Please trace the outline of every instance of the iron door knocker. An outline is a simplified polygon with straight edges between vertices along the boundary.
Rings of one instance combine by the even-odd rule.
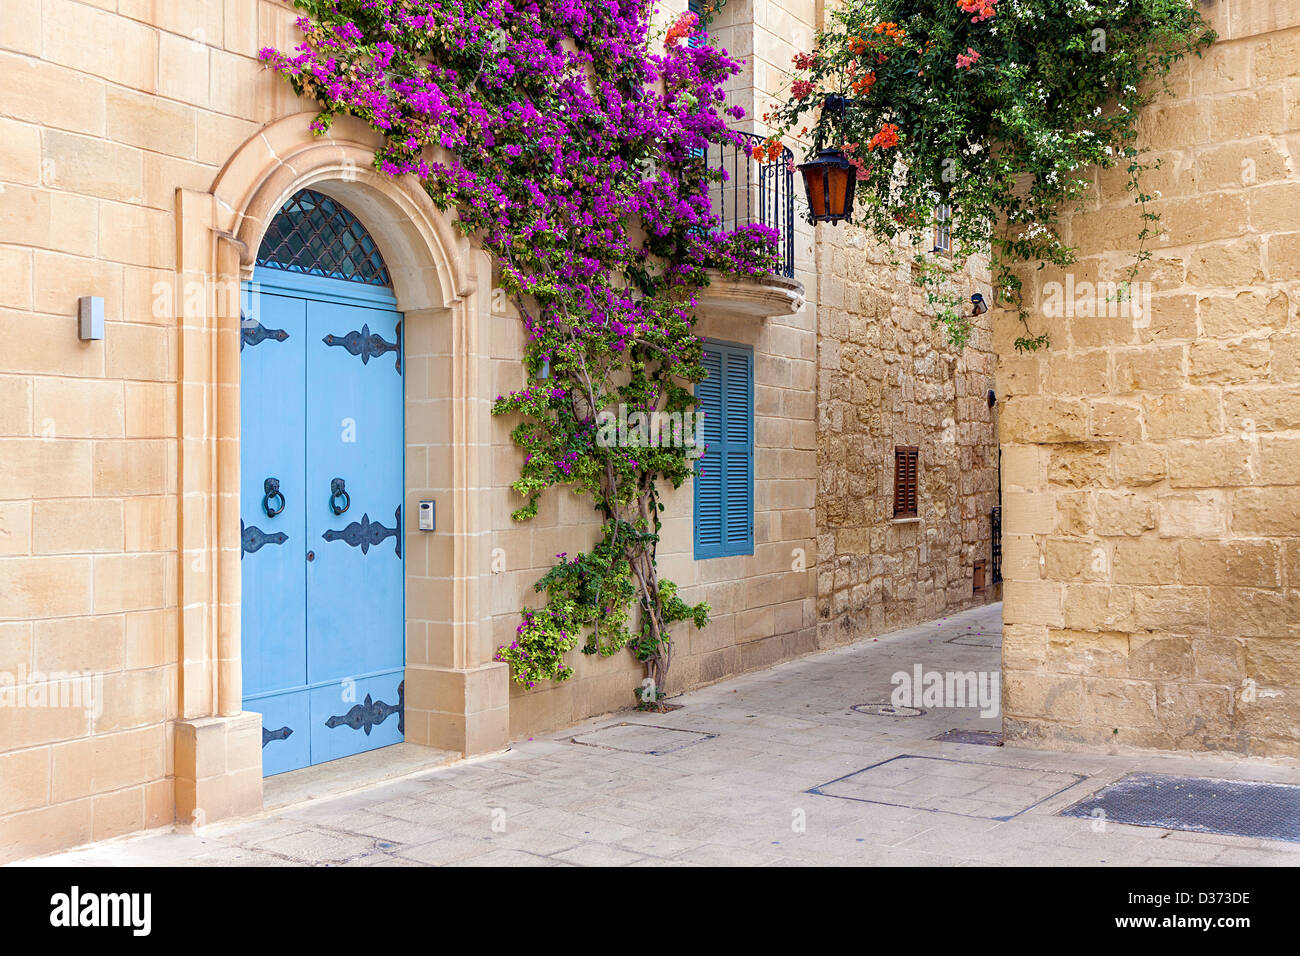
[[[264,482],[264,496],[262,502],[263,509],[268,517],[274,517],[283,512],[286,503],[284,495],[280,490],[279,480],[273,477],[267,477]],[[279,501],[278,507],[272,508],[271,503],[272,498]]]
[[[331,490],[330,507],[334,515],[338,516],[348,511],[350,504],[350,496],[345,487],[345,481],[341,478],[334,478],[331,482]],[[341,496],[343,503],[341,507],[336,503]]]

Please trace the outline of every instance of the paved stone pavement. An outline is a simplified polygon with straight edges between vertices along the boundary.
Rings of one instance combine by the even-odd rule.
[[[664,715],[627,712],[595,719],[561,733],[518,742],[504,754],[469,761],[193,833],[152,833],[42,859],[58,865],[619,865],[806,865],[811,864],[1300,865],[1300,844],[1131,826],[1058,816],[1060,811],[1132,770],[1300,784],[1300,770],[1266,763],[1155,755],[1067,754],[929,740],[950,729],[996,730],[999,722],[972,709],[930,707],[922,717],[876,716],[851,708],[889,701],[895,671],[997,671],[1001,605],[993,605],[719,683],[677,698],[684,708]]]

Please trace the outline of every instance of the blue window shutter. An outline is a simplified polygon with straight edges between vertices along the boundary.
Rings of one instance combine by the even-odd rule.
[[[706,45],[707,39],[703,33],[703,3],[699,0],[689,0],[688,5],[689,12],[695,13],[699,20],[697,28],[698,32],[692,35],[688,40],[688,47],[700,47]]]
[[[702,363],[710,377],[696,386],[697,411],[704,414],[702,437],[707,449],[697,464],[695,496],[695,557],[699,559],[753,553],[754,460],[753,441],[753,354],[751,348],[725,343],[707,342]]]
[[[721,353],[706,346],[702,363],[709,377],[696,385],[697,411],[704,415],[701,439],[705,445],[705,453],[697,461],[695,483],[695,549],[697,557],[719,555],[723,534],[724,485],[722,464],[721,427],[723,416],[723,365]]]
[[[752,553],[753,473],[752,463],[753,455],[752,429],[753,423],[752,352],[737,349],[729,351],[724,360],[725,401],[724,420],[726,461],[724,471],[726,486],[725,527],[725,547],[730,554]]]

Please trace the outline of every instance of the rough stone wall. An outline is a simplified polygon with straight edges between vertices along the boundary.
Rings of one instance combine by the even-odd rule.
[[[1166,163],[1150,180],[1166,232],[1138,279],[1150,283],[1151,309],[1144,314],[1094,318],[1084,303],[1060,316],[1043,315],[1053,283],[1118,281],[1129,264],[1139,225],[1120,172],[1100,174],[1090,207],[1068,223],[1081,257],[1069,275],[1054,270],[1037,274],[1032,322],[1052,335],[1052,347],[1037,355],[1017,355],[1009,345],[1018,325],[1009,316],[997,318],[1000,391],[1009,396],[1001,420],[1005,495],[1005,732],[1011,742],[1064,747],[1133,746],[1300,756],[1300,321],[1300,7],[1289,0],[1222,0],[1201,6],[1222,37],[1203,60],[1186,63],[1173,79],[1176,98],[1162,100],[1141,118],[1141,144]]]
[[[910,251],[872,243],[860,228],[842,226],[818,226],[818,271],[823,292],[818,315],[818,556],[817,606],[819,643],[826,646],[936,618],[957,609],[996,598],[992,580],[991,509],[998,504],[997,448],[988,393],[993,386],[992,338],[987,318],[980,319],[970,343],[960,351],[946,344],[911,276]],[[894,447],[913,446],[919,448],[918,518],[893,519]],[[986,269],[973,259],[966,273],[954,273],[953,282],[965,298],[978,289],[990,300]],[[985,592],[973,594],[973,564],[988,560]]]

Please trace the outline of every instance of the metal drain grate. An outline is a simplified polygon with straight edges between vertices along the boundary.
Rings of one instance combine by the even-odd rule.
[[[900,717],[905,718],[922,716],[926,713],[925,709],[897,706],[890,704],[856,704],[849,708],[855,712],[871,716]]]
[[[953,729],[929,738],[935,741],[973,745],[994,746],[1003,746],[1003,738],[1000,732]]]
[[[659,755],[675,752],[691,745],[716,738],[716,734],[631,722],[623,722],[571,737],[570,742],[580,745],[626,752]]]
[[[1300,786],[1142,773],[1132,773],[1061,812],[1062,816],[1109,820],[1118,823],[1166,829],[1277,840],[1300,843]]]

